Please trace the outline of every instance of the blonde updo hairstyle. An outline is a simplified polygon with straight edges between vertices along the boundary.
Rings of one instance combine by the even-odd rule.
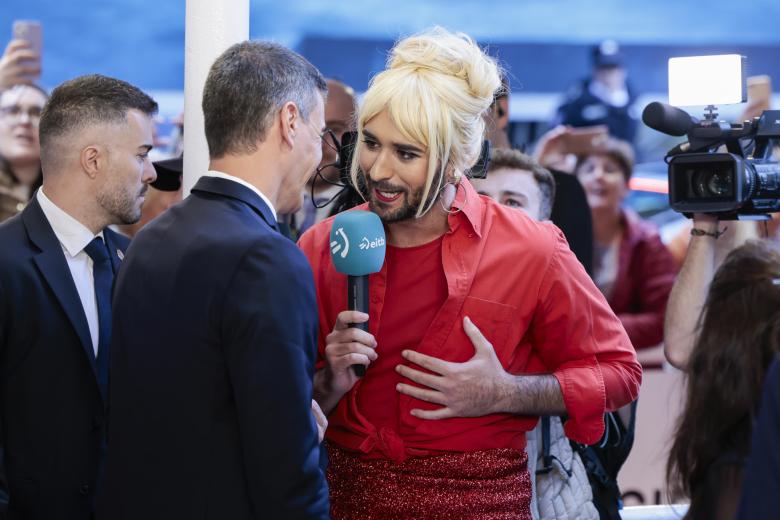
[[[434,196],[426,207],[431,190],[441,191],[448,176],[456,183],[460,181],[460,175],[472,167],[478,160],[483,140],[484,128],[483,113],[488,110],[501,84],[499,68],[495,61],[486,55],[470,37],[461,33],[452,33],[439,26],[416,35],[400,40],[391,51],[386,69],[371,80],[358,115],[358,139],[351,166],[351,177],[354,186],[358,186],[360,151],[364,125],[385,109],[392,121],[406,139],[423,146],[428,151],[428,171],[422,199],[416,214],[418,218],[425,214],[436,200]],[[433,185],[438,170],[440,174],[437,185]]]

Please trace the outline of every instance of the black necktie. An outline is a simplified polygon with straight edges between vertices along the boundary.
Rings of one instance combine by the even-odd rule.
[[[101,237],[96,237],[85,247],[85,251],[93,261],[93,273],[95,293],[98,313],[99,333],[97,360],[97,370],[98,382],[104,403],[107,403],[108,391],[108,371],[109,345],[111,337],[111,300],[112,286],[114,277],[108,250]]]

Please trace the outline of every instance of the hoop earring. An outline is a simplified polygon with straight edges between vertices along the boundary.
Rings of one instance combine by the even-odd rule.
[[[441,197],[439,195],[439,203],[445,213],[449,215],[456,215],[462,211],[462,207],[457,208],[453,211],[451,207],[450,208],[446,208],[442,201]],[[460,182],[457,182],[457,178],[455,182],[448,182],[443,185],[441,191],[442,193],[448,185],[454,186],[455,190],[455,197],[453,197],[453,202],[457,196],[458,190],[460,187]],[[468,192],[464,190],[464,206],[467,201]]]

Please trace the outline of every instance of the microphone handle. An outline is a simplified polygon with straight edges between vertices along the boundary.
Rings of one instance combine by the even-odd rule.
[[[348,275],[348,309],[362,312],[367,314],[369,311],[369,279],[368,275],[356,276]],[[366,368],[364,365],[356,364],[351,367],[357,377],[364,377]],[[369,331],[369,321],[361,323],[353,323],[349,326],[361,329],[365,331]]]

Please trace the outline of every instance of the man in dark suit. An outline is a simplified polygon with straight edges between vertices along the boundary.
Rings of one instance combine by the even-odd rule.
[[[112,285],[128,241],[106,227],[111,224],[126,224],[138,220],[146,186],[156,177],[147,155],[152,146],[152,116],[158,108],[155,102],[141,91],[125,82],[101,76],[86,76],[66,82],[54,90],[39,119],[34,121],[40,132],[43,184],[23,212],[0,226],[0,413],[5,474],[8,482],[7,518],[42,519],[92,519],[93,501],[104,454],[111,316],[110,301]]]
[[[313,275],[303,254],[277,230],[276,213],[293,213],[301,204],[303,187],[320,161],[326,85],[318,71],[301,56],[274,43],[247,42],[231,46],[212,66],[204,88],[203,107],[211,170],[199,179],[190,196],[139,231],[126,257],[116,286],[111,367],[111,412],[107,477],[98,508],[100,517],[113,520],[191,519],[328,518],[328,491],[319,462],[317,427],[311,413],[313,365],[315,359],[317,320]]]

